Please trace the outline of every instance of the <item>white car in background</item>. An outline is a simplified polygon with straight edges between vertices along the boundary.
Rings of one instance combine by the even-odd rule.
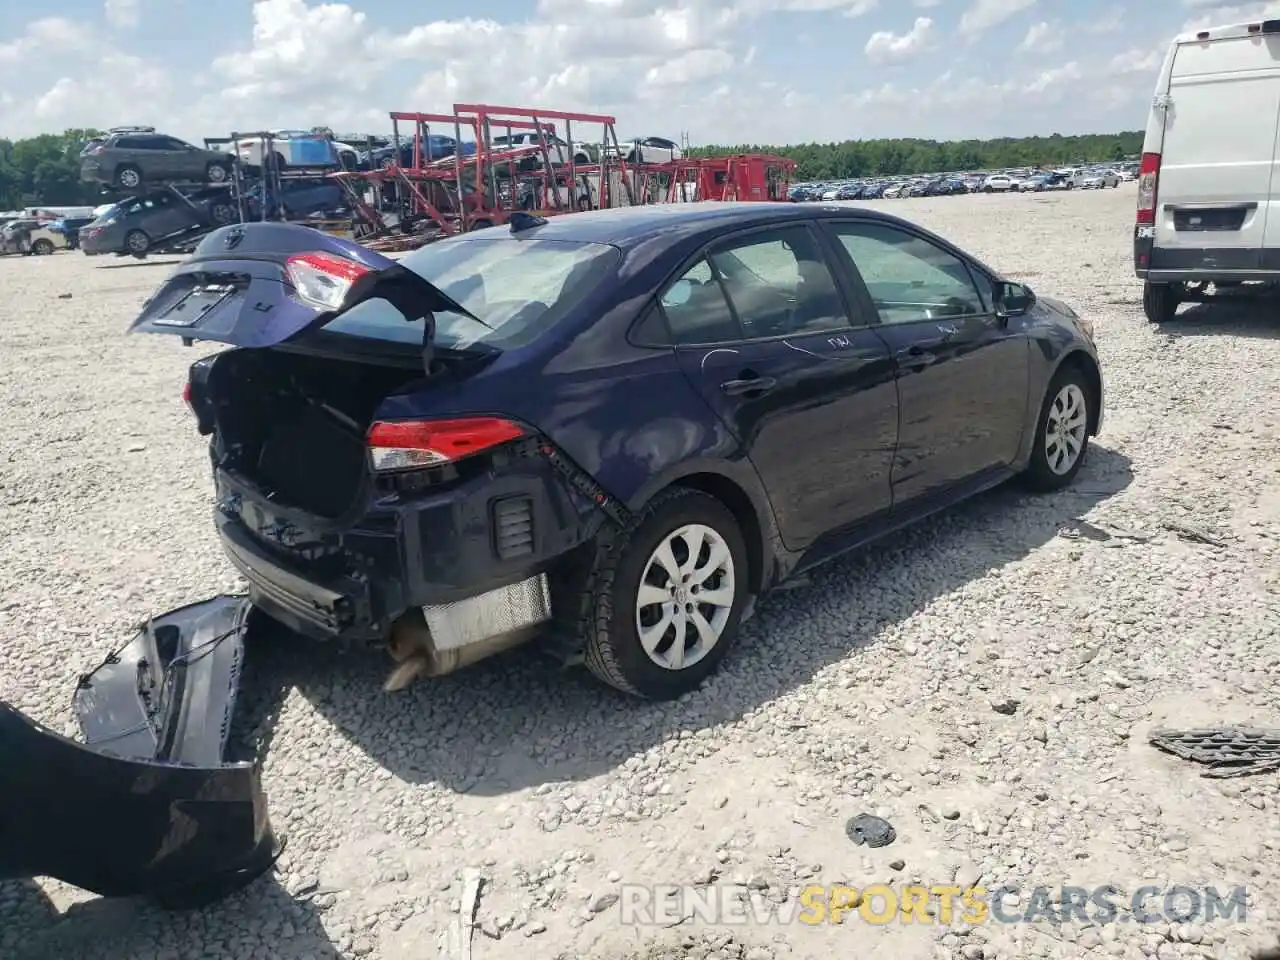
[[[981,188],[984,193],[1017,191],[1019,187],[1019,181],[1007,174],[992,174],[985,179]]]
[[[491,137],[488,148],[492,151],[514,151],[522,157],[519,164],[522,169],[539,169],[543,161],[543,149],[539,142],[536,131],[510,133]],[[571,148],[567,141],[554,134],[548,133],[544,135],[546,142],[546,155],[553,166],[567,166],[571,155],[574,165],[588,165],[593,162],[585,144],[577,143]],[[500,121],[493,121],[492,130],[503,129]]]
[[[1084,172],[1076,178],[1076,186],[1081,189],[1102,189],[1107,187],[1118,188],[1121,178],[1116,171],[1109,169],[1098,169]]]
[[[683,155],[681,147],[669,139],[658,137],[644,137],[627,140],[619,140],[617,146],[610,144],[605,147],[605,154],[612,157],[621,156],[626,163],[666,163],[681,159]]]
[[[251,167],[263,167],[264,153],[269,147],[280,169],[291,167],[338,167],[351,170],[356,169],[359,161],[359,150],[352,145],[330,139],[327,135],[295,130],[268,131],[270,138],[258,136],[242,137],[235,141],[232,148],[242,164]]]

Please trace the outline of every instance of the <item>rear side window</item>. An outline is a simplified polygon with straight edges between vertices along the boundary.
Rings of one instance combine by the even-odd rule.
[[[765,231],[714,249],[668,288],[660,300],[674,338],[681,343],[709,343],[805,334],[849,327],[849,321],[843,301],[815,236],[805,226]]]
[[[458,313],[436,314],[436,345],[463,349],[476,344],[508,349],[526,345],[560,321],[615,270],[622,256],[616,248],[607,244],[550,240],[465,239],[430,244],[399,261],[454,299],[483,323]],[[368,338],[415,345],[422,342],[423,321],[407,322],[401,313],[380,298],[356,306],[323,328],[325,333]]]

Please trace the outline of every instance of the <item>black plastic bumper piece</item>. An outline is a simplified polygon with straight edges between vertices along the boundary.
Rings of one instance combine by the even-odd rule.
[[[142,627],[132,641],[79,681],[72,704],[85,738],[83,744],[60,736],[0,702],[0,879],[49,876],[107,897],[146,895],[170,907],[196,907],[218,899],[250,883],[271,868],[278,852],[256,763],[225,762],[251,608],[243,597],[217,597],[163,614]]]

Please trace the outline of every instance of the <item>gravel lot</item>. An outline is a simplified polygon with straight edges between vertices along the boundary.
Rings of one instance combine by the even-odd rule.
[[[1074,490],[1038,499],[1002,489],[766,600],[722,672],[705,690],[675,705],[638,705],[522,651],[392,697],[378,690],[389,662],[379,653],[339,653],[300,643],[261,651],[246,689],[255,730],[271,737],[265,777],[274,823],[290,840],[277,877],[201,914],[164,914],[140,904],[99,902],[54,882],[0,885],[0,956],[7,958],[432,958],[456,908],[466,867],[486,877],[473,944],[475,958],[814,958],[1245,957],[1248,943],[1280,935],[1280,774],[1216,782],[1145,744],[1152,725],[1280,724],[1280,321],[1258,305],[1196,307],[1163,332],[1146,323],[1130,265],[1133,187],[1089,194],[904,200],[876,205],[926,224],[1041,292],[1061,297],[1095,321],[1109,392],[1107,425]],[[213,537],[207,454],[179,398],[187,364],[201,354],[164,337],[123,337],[125,325],[167,267],[66,253],[47,258],[1,258],[0,577],[0,696],[58,730],[67,726],[72,682],[147,615],[238,586]],[[609,899],[621,883],[695,883],[716,876],[780,893],[801,877],[862,887],[875,882],[1115,885],[1127,894],[1146,883],[1250,887],[1248,921],[1162,926],[870,924],[709,927],[695,919],[670,928],[625,927]],[[880,811],[898,827],[897,843],[873,852],[845,840],[843,822],[857,811]],[[1058,532],[1074,518],[1152,538],[1069,539]],[[1209,532],[1218,545],[1190,542],[1163,526],[1171,522]]]

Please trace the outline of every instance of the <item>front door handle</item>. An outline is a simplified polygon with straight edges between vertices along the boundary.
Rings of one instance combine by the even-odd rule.
[[[747,378],[730,380],[721,384],[721,391],[728,396],[740,396],[748,394],[762,394],[772,390],[777,386],[776,378],[755,376]]]

